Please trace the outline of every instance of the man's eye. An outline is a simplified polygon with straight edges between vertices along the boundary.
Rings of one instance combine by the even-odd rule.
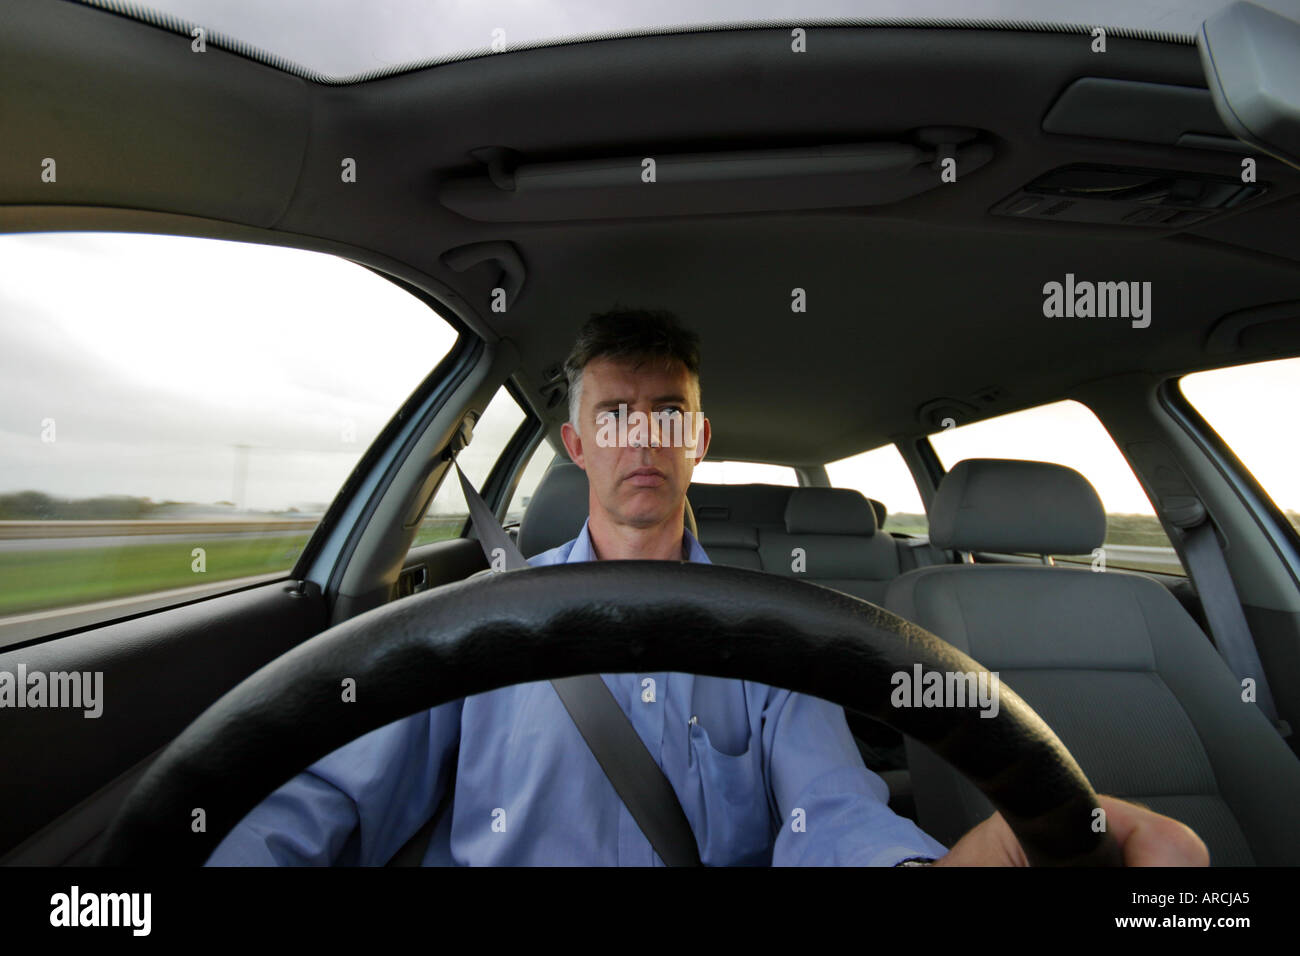
[[[683,413],[683,409],[678,406],[670,406],[672,407],[667,407],[660,410],[661,414],[667,413],[679,416]]]

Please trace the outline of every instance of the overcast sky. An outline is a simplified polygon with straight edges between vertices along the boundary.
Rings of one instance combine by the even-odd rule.
[[[212,240],[142,235],[33,234],[0,236],[0,491],[34,489],[69,497],[121,494],[203,502],[232,499],[238,444],[249,445],[245,503],[254,508],[279,508],[331,500],[363,450],[454,341],[452,329],[421,302],[372,272],[338,258],[295,250]],[[46,419],[54,419],[54,442],[42,441]]]
[[[504,30],[506,46],[600,32],[767,20],[792,21],[848,17],[941,17],[982,18],[1130,27],[1193,34],[1207,15],[1227,5],[1230,0],[860,0],[656,0],[652,3],[623,0],[149,0],[140,4],[233,37],[330,76],[344,76],[490,47],[494,29]],[[1300,0],[1255,0],[1259,5],[1300,18]]]

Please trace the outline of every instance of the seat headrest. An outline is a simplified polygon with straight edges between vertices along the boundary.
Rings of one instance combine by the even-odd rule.
[[[878,500],[867,498],[868,502],[873,510],[876,520],[877,529],[882,529],[887,517],[887,510],[885,505]]]
[[[589,506],[589,486],[586,473],[565,455],[557,455],[542,477],[522,517],[518,535],[518,547],[525,557],[529,558],[563,544],[577,536],[588,516]],[[696,523],[688,500],[684,516],[686,528],[698,537]]]
[[[842,535],[870,536],[876,534],[877,526],[875,512],[866,498],[857,490],[838,488],[796,488],[790,493],[784,516],[787,533],[829,534]]]
[[[929,525],[930,543],[941,549],[1051,555],[1087,554],[1102,544],[1106,531],[1106,514],[1096,491],[1080,473],[1063,465],[1034,461],[990,459],[967,459],[959,462],[943,477],[932,503]]]

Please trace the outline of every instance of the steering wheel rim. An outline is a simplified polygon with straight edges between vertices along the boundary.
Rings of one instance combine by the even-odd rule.
[[[295,774],[358,736],[421,710],[500,687],[579,674],[670,671],[749,680],[816,696],[873,717],[926,745],[971,781],[1003,815],[1033,865],[1123,865],[1113,836],[1093,829],[1096,795],[1073,757],[1046,724],[1003,682],[996,716],[983,718],[974,708],[893,708],[891,675],[920,663],[925,671],[982,672],[983,666],[931,633],[873,604],[801,580],[724,566],[662,561],[611,561],[527,568],[447,585],[382,606],[332,627],[267,664],[212,704],[170,744],[139,780],[106,832],[97,861],[101,865],[201,865],[246,813]],[[342,680],[356,679],[356,702],[342,702]],[[207,815],[204,832],[192,832],[192,812],[201,806]]]

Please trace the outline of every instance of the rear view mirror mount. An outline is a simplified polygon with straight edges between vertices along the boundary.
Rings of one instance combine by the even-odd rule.
[[[1300,22],[1249,2],[1235,2],[1204,20],[1197,38],[1198,49],[1214,105],[1222,121],[1238,139],[1300,170]]]

